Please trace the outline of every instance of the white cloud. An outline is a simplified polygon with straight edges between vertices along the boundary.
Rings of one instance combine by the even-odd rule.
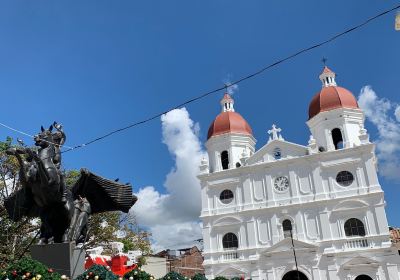
[[[239,90],[239,86],[236,84],[232,84],[228,83],[227,85],[227,89],[226,90],[228,94],[232,95]]]
[[[400,107],[393,102],[385,98],[379,98],[373,89],[369,86],[365,86],[361,90],[358,100],[359,105],[363,110],[368,120],[377,127],[378,134],[378,138],[375,142],[377,147],[377,156],[379,160],[379,173],[383,176],[390,179],[400,179],[400,129]]]
[[[228,94],[232,95],[239,90],[239,86],[236,84],[232,84],[231,79],[232,81],[232,75],[228,74],[226,78],[223,81],[223,83],[227,86],[226,91]]]
[[[137,219],[139,224],[148,228],[152,234],[154,251],[165,248],[173,248],[184,247],[194,244],[193,240],[201,238],[201,233],[199,221],[199,216],[201,209],[200,184],[197,178],[199,171],[199,166],[201,159],[205,154],[201,147],[200,139],[198,138],[199,126],[192,121],[187,110],[185,108],[174,110],[161,117],[163,137],[163,141],[167,146],[169,151],[175,160],[175,165],[167,176],[164,185],[167,191],[167,194],[162,194],[156,190],[153,186],[148,186],[139,190],[137,194],[139,200],[132,209]]]
[[[186,248],[195,245],[199,247],[199,243],[194,240],[202,238],[201,227],[199,222],[184,222],[182,223],[178,223],[174,225],[158,225],[151,227],[151,231],[154,241],[152,245],[155,252],[161,251],[162,249],[169,248],[175,249],[180,248]]]
[[[395,110],[395,116],[398,122],[400,122],[400,105],[397,105],[396,109]]]

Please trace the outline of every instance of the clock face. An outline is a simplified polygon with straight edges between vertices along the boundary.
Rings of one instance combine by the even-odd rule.
[[[287,177],[283,176],[280,176],[275,178],[274,185],[275,190],[282,192],[287,190],[289,186],[289,181]]]

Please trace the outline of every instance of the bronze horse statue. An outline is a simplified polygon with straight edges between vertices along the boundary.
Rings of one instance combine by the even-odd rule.
[[[10,218],[16,221],[20,220],[23,216],[40,217],[41,223],[39,244],[67,242],[73,241],[77,243],[84,242],[86,238],[88,218],[90,214],[108,211],[119,211],[128,212],[137,199],[132,193],[132,186],[118,183],[98,176],[85,169],[81,169],[80,179],[72,186],[65,186],[65,174],[61,169],[61,148],[66,138],[61,125],[55,122],[47,129],[41,128],[41,132],[34,136],[35,145],[39,146],[37,150],[21,146],[9,148],[6,153],[16,157],[20,167],[19,177],[21,188],[12,195],[4,202]],[[55,126],[57,132],[52,132]]]

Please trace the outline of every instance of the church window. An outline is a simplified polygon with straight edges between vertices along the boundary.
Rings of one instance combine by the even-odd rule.
[[[284,238],[290,237],[291,235],[292,228],[292,224],[290,220],[287,219],[282,222],[282,226],[284,235]]]
[[[224,235],[222,241],[224,250],[225,249],[234,249],[238,248],[238,240],[237,236],[233,233],[228,233]]]
[[[352,184],[354,180],[354,178],[353,174],[348,171],[342,171],[338,173],[336,177],[336,180],[339,185],[347,187],[348,186]]]
[[[222,169],[225,170],[229,168],[229,160],[228,151],[223,151],[221,154],[221,159]]]
[[[333,143],[335,147],[336,151],[338,149],[342,149],[343,147],[343,139],[341,131],[339,128],[335,128],[331,131]]]
[[[364,224],[358,219],[355,218],[351,218],[347,220],[344,225],[345,233],[346,236],[365,236],[365,231]]]
[[[281,149],[279,148],[275,148],[273,152],[273,155],[276,160],[281,159]]]
[[[222,191],[220,195],[220,201],[225,204],[228,204],[233,201],[234,195],[232,191],[227,189],[223,191]]]

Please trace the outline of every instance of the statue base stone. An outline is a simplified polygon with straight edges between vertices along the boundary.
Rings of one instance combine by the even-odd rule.
[[[74,241],[69,243],[60,243],[41,245],[33,245],[30,249],[32,258],[42,263],[62,275],[66,275],[70,277],[70,279],[74,279],[78,276],[84,272],[85,252],[82,248],[76,248]]]

